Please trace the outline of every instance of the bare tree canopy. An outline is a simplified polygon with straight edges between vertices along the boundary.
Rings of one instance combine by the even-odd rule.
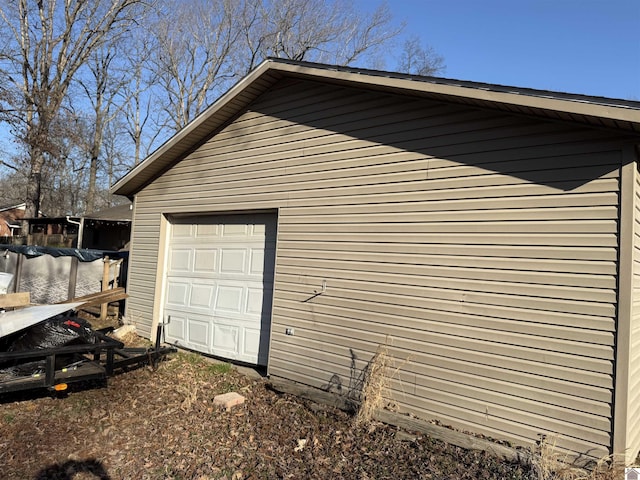
[[[244,51],[239,53],[243,59],[238,66],[246,68],[239,73],[245,74],[264,58],[273,57],[343,65],[348,65],[361,60],[363,56],[377,54],[381,48],[400,33],[402,26],[393,24],[391,14],[387,5],[382,3],[372,14],[364,14],[355,10],[353,2],[342,0],[321,1],[311,0],[284,0],[276,2],[255,0],[249,1],[240,26],[244,43],[241,47]]]
[[[116,35],[128,27],[140,13],[135,7],[141,4],[139,0],[105,0],[101,1],[67,0],[63,2],[19,0],[17,2],[5,1],[0,11],[3,22],[3,38],[5,45],[1,59],[4,76],[14,87],[11,124],[19,138],[24,142],[29,162],[25,217],[37,216],[40,208],[42,170],[47,161],[59,155],[61,149],[52,141],[51,128],[59,115],[71,83],[92,54],[108,36]]]
[[[417,36],[411,36],[404,43],[396,69],[400,72],[425,76],[433,75],[444,70],[444,58],[436,53],[431,47],[423,45]]]
[[[163,15],[164,9],[159,9],[157,19],[150,29],[154,42],[154,53],[151,59],[151,67],[164,96],[162,104],[166,119],[165,126],[178,131],[198,114],[235,80],[245,75],[266,57],[273,57],[347,65],[378,54],[380,48],[398,35],[402,27],[393,24],[390,12],[386,4],[381,4],[372,14],[362,14],[354,10],[353,2],[345,0],[185,0],[181,9],[172,15]]]
[[[50,214],[79,214],[111,204],[107,186],[200,113],[235,82],[268,57],[272,57],[383,69],[386,61],[396,62],[398,70],[416,74],[432,74],[443,68],[443,59],[416,38],[410,38],[394,56],[395,42],[403,26],[395,21],[385,2],[367,12],[358,11],[353,0],[145,0],[0,0],[0,125],[13,141],[13,151],[0,157],[0,182],[14,182],[10,192],[22,192],[27,205],[26,217],[36,216],[41,209]]]
[[[234,0],[185,0],[181,9],[170,16],[160,14],[155,22],[151,31],[154,41],[154,48],[150,60],[150,66],[162,91],[164,99],[163,109],[167,117],[167,124],[175,130],[180,129],[198,114],[211,101],[210,94],[234,77],[232,55],[237,46],[239,32],[235,19],[242,16],[242,2]],[[177,30],[176,24],[182,25]]]

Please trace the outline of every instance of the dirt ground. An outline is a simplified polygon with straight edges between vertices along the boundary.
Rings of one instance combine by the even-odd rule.
[[[28,398],[13,396],[0,398],[0,476],[4,479],[63,479],[67,480],[110,479],[227,479],[518,479],[531,478],[526,466],[505,463],[483,453],[466,451],[429,438],[406,434],[379,422],[356,428],[351,417],[344,412],[270,390],[264,380],[246,377],[226,364],[213,364],[194,354],[175,353],[155,371],[145,367],[110,378],[107,387],[93,386],[72,391],[61,398],[45,396]],[[213,396],[233,391],[246,397],[246,402],[227,411],[213,406]]]

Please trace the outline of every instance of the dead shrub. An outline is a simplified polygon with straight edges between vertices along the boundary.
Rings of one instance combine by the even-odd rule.
[[[363,373],[363,376],[359,407],[354,420],[356,426],[369,422],[373,417],[375,411],[384,405],[384,395],[389,385],[390,376],[388,371],[392,364],[391,358],[389,355],[387,345],[379,345],[376,352]]]

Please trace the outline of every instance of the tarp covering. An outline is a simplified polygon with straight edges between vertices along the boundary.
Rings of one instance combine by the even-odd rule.
[[[60,314],[46,320],[47,321],[33,326],[25,330],[16,338],[12,341],[7,350],[9,352],[15,352],[48,349],[78,343],[93,343],[93,332],[90,324],[86,321],[77,317],[75,314],[71,315]]]
[[[82,344],[82,345],[95,343],[95,335],[90,324],[86,321],[77,317],[74,312],[67,312],[50,318],[45,321],[30,327],[10,337],[6,337],[9,342],[4,342],[0,349],[9,353],[32,353],[39,350],[47,351],[64,346]],[[0,378],[6,379],[17,376],[33,375],[46,372],[46,363],[44,359],[33,360],[33,358],[15,358],[5,362],[0,363]],[[56,371],[74,363],[85,360],[75,354],[58,352],[54,359]]]
[[[49,255],[54,257],[69,256],[73,256],[84,262],[91,262],[108,256],[112,259],[127,258],[130,252],[126,251],[111,251],[88,249],[66,248],[62,248],[22,245],[0,245],[0,250],[7,250],[11,252],[22,254],[28,258],[32,258],[44,255]]]

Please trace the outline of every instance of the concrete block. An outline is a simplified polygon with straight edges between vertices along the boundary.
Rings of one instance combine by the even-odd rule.
[[[245,397],[235,392],[230,392],[224,394],[216,395],[214,398],[214,405],[230,410],[234,406],[244,403]]]

